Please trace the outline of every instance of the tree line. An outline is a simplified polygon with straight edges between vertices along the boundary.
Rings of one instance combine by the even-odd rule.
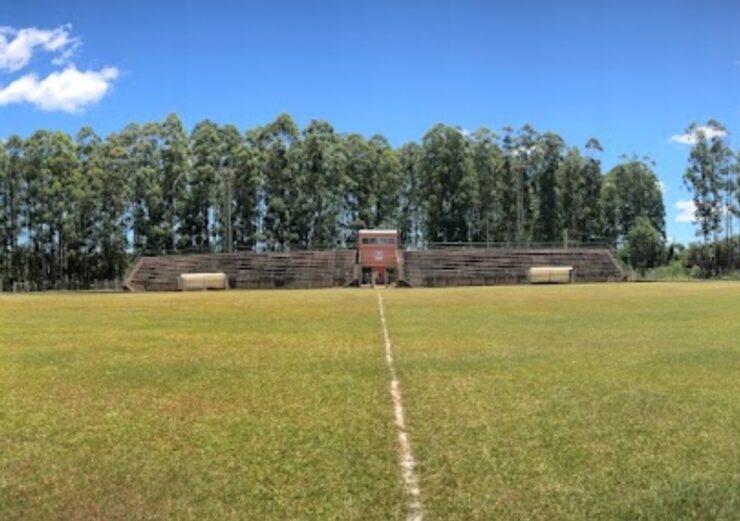
[[[734,219],[740,216],[740,152],[732,150],[728,142],[729,131],[720,123],[712,118],[703,125],[691,124],[687,129],[685,134],[692,144],[687,167],[683,176],[685,186],[691,191],[695,210],[694,216],[697,236],[701,238],[701,243],[690,246],[686,259],[691,267],[697,266],[703,275],[708,276],[718,275],[726,270],[740,270],[740,244],[734,238]]]
[[[246,250],[271,251],[354,246],[358,228],[398,227],[404,246],[420,248],[439,242],[519,243],[573,241],[604,241],[615,246],[624,240],[639,218],[661,237],[665,237],[665,214],[660,186],[649,162],[632,156],[605,173],[598,158],[602,146],[593,138],[582,147],[569,145],[553,132],[540,133],[530,126],[504,129],[498,134],[484,127],[474,132],[442,124],[434,125],[420,140],[395,148],[381,135],[338,134],[329,123],[315,119],[301,130],[286,113],[269,123],[243,132],[236,127],[202,120],[189,133],[175,114],[157,123],[133,124],[104,138],[85,126],[74,137],[62,132],[39,130],[25,139],[14,135],[0,144],[0,276],[6,289],[14,282],[27,281],[52,287],[73,281],[83,285],[95,280],[121,278],[133,255]]]

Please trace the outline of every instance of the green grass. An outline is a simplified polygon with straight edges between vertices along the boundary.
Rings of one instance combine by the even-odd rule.
[[[493,288],[394,292],[386,298],[390,326],[395,342],[408,415],[417,454],[426,506],[432,519],[623,520],[740,520],[740,285],[730,283]]]
[[[211,520],[312,519],[401,520],[405,513],[376,296],[370,289],[178,294],[0,296],[0,520],[184,519]],[[426,520],[740,520],[740,283],[695,283],[389,290],[383,292],[413,449],[417,458]]]
[[[309,292],[233,292],[217,294],[57,295],[0,298],[0,520],[135,519],[221,520],[236,519],[398,519],[403,505],[398,483],[394,433],[386,388],[387,369],[378,351],[381,339],[374,296],[359,292],[317,291]]]

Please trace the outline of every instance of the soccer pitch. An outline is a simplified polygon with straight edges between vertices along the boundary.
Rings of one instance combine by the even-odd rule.
[[[0,520],[106,519],[251,520],[402,520],[408,518],[410,501],[399,460],[399,436],[389,384],[391,378],[376,290],[337,289],[300,291],[241,291],[177,294],[52,294],[0,297]],[[425,520],[636,520],[736,520],[740,511],[740,283],[678,283],[380,290],[393,354],[392,369],[401,384],[406,427]]]

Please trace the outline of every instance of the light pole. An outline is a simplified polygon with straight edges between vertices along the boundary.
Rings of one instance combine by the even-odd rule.
[[[233,187],[233,170],[230,166],[226,166],[229,159],[228,157],[222,157],[220,164],[220,168],[224,182],[224,192],[225,222],[225,253],[233,253],[232,211]]]
[[[514,162],[514,168],[517,173],[516,178],[516,189],[517,193],[516,202],[517,217],[516,240],[518,246],[522,246],[524,235],[524,200],[523,190],[524,181],[523,177],[527,167],[527,162],[519,160]]]
[[[524,147],[521,146],[515,149],[507,151],[505,155],[509,158],[510,164],[515,176],[516,202],[516,244],[520,247],[524,242],[525,237],[524,228],[525,222],[524,207],[524,175],[530,163],[530,157],[536,146]]]

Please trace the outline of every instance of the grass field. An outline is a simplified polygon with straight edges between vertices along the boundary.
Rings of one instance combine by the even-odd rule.
[[[55,294],[0,297],[0,520],[166,519],[219,520],[306,519],[401,520],[406,514],[376,291],[336,290],[116,295]],[[712,283],[382,290],[417,470],[426,520],[740,520],[740,283]]]

